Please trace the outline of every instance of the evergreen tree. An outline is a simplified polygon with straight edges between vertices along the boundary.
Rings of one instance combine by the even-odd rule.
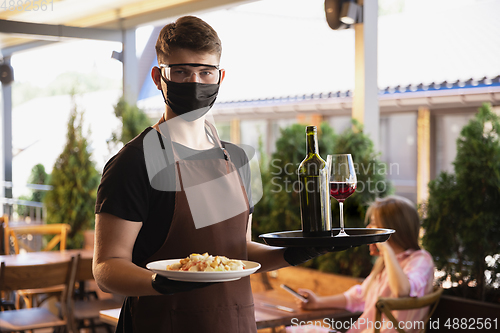
[[[91,158],[87,141],[82,132],[82,122],[83,115],[77,111],[76,105],[74,105],[68,123],[67,142],[61,154],[56,161],[51,174],[50,184],[54,187],[47,192],[44,200],[47,210],[47,223],[67,223],[71,225],[71,231],[68,236],[67,248],[81,248],[83,244],[83,231],[94,228],[94,208],[96,197],[96,192],[100,177]]]
[[[32,168],[30,176],[28,179],[28,184],[42,185],[47,184],[48,180],[48,176],[45,170],[45,167],[41,164],[37,164]],[[38,202],[42,202],[43,198],[45,194],[45,191],[35,189],[31,191],[31,195],[24,195],[19,197],[19,199],[29,201]],[[18,205],[17,210],[18,214],[25,217],[30,215],[30,207],[22,205]],[[43,218],[41,215],[39,218]]]
[[[117,118],[121,119],[122,123],[121,133],[113,133],[112,137],[110,141],[116,143],[121,141],[124,145],[134,138],[143,131],[143,130],[152,125],[151,121],[143,111],[134,105],[132,106],[126,102],[123,96],[114,107],[114,111]]]
[[[498,207],[500,200],[500,118],[492,112],[490,104],[483,104],[474,118],[463,128],[457,141],[457,154],[454,163],[455,175],[443,172],[434,180],[429,183],[429,200],[423,209],[426,215],[424,222],[425,234],[423,238],[423,244],[435,257],[437,268],[448,273],[443,278],[450,277],[453,282],[457,282],[462,296],[471,297],[484,300],[487,287],[500,283],[500,211]],[[477,285],[476,295],[467,295],[469,286]],[[488,277],[484,274],[488,271]]]
[[[29,178],[28,181],[29,184],[42,185],[47,184],[49,179],[48,175],[45,170],[45,168],[42,164],[38,164],[33,167]],[[41,190],[33,190],[32,192],[31,201],[40,202],[42,202],[44,196],[46,192]]]

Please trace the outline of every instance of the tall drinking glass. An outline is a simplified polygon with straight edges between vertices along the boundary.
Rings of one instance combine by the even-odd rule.
[[[357,185],[357,179],[351,154],[336,154],[327,156],[327,166],[329,170],[329,175],[330,195],[339,202],[340,214],[340,232],[337,236],[349,236],[344,230],[343,201],[355,192]]]

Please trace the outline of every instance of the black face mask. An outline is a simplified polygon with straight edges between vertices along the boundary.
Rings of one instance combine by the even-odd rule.
[[[179,83],[165,80],[167,87],[167,94],[166,99],[162,91],[165,102],[172,110],[176,114],[185,120],[190,122],[200,118],[208,112],[214,104],[218,94],[219,86],[218,84],[207,84],[195,82]]]

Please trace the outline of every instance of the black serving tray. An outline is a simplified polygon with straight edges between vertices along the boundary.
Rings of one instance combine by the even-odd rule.
[[[323,236],[304,236],[301,230],[279,232],[263,234],[259,236],[263,239],[265,243],[271,246],[296,247],[352,247],[386,241],[395,230],[391,229],[371,228],[344,228],[345,232],[350,236],[346,237],[335,237],[339,232],[341,228],[333,228],[331,235]]]

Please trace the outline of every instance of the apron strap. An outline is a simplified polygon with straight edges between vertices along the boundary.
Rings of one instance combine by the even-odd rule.
[[[207,133],[214,141],[214,143],[216,142],[222,151],[224,156],[225,160],[230,162],[231,161],[229,153],[227,151],[220,140],[216,129],[213,124],[212,124],[206,120],[205,121],[205,126]],[[212,134],[211,136],[209,132],[208,131],[209,128]]]
[[[179,181],[180,188],[183,190],[183,186],[182,179],[180,176],[180,171],[178,166],[178,162],[179,158],[173,146],[167,129],[167,136],[160,134],[160,132],[156,131],[157,133],[160,144],[163,154],[165,161],[168,165],[171,160],[169,156],[173,156],[172,161],[173,162],[169,164],[176,164],[177,166],[175,169],[177,173],[176,177]],[[167,145],[168,149],[166,148],[163,140],[166,140],[168,144]],[[166,152],[171,152],[171,155],[170,155]]]
[[[180,160],[180,159],[176,151],[173,147],[172,141],[171,141],[167,126],[164,126],[164,129],[166,133],[167,134],[163,134],[163,130],[162,132],[158,125],[159,132],[158,130],[157,133],[161,148],[167,165],[174,164],[176,160]]]
[[[223,147],[218,135],[217,131],[214,126],[214,125],[209,122],[206,119],[205,121],[205,128],[207,132],[208,135],[214,140],[214,144],[217,144],[222,150],[223,148]],[[210,132],[208,131],[209,129],[210,131]]]

